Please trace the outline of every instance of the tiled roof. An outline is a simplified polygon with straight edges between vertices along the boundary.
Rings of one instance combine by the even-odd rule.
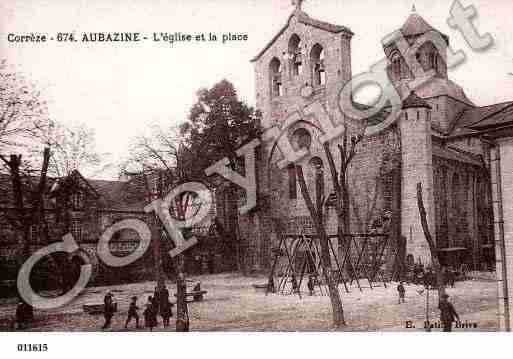
[[[506,103],[495,104],[493,105],[468,109],[463,112],[458,122],[459,127],[467,126],[471,126],[481,121],[486,118],[495,114],[496,113],[501,111],[507,107],[513,104],[513,102],[504,102]]]
[[[145,187],[135,181],[120,181],[98,180],[88,180],[92,187],[94,187],[100,194],[104,203],[106,210],[125,211],[144,211],[144,207],[147,203],[147,196]]]
[[[300,11],[298,14],[298,22],[315,27],[329,32],[336,33],[345,32],[349,35],[354,35],[349,28],[339,25],[329,23],[314,19],[304,12]]]
[[[452,131],[447,137],[449,138],[460,137],[472,136],[478,133],[479,132],[470,128],[464,127],[455,127]]]
[[[143,211],[145,204],[144,193],[140,187],[138,191],[134,186],[129,186],[128,182],[120,181],[94,180],[82,177],[78,171],[74,171],[72,175],[80,177],[91,189],[91,193],[98,196],[104,208],[108,210],[131,211]],[[11,182],[9,175],[0,173],[0,186],[1,200],[0,207],[14,207],[14,201]],[[50,190],[56,181],[61,181],[64,179],[47,178],[47,193],[49,199],[50,197]],[[39,180],[37,176],[23,178],[31,183],[31,188],[35,188]],[[24,191],[26,201],[29,200],[31,191]],[[51,201],[45,200],[45,207],[52,208]],[[29,205],[28,201],[26,204]]]
[[[354,35],[349,28],[339,25],[332,24],[311,18],[308,14],[302,11],[295,10],[289,17],[286,23],[280,30],[271,40],[255,57],[251,59],[251,62],[257,61],[272,45],[279,37],[288,27],[292,18],[292,17],[296,16],[298,22],[307,25],[327,31],[333,33],[338,33],[345,32],[349,36]]]
[[[453,98],[471,106],[474,106],[473,102],[469,100],[462,88],[450,79],[445,79],[434,77],[414,89],[418,96],[424,99],[441,96],[447,96]],[[409,89],[406,85],[412,81],[409,79],[396,84],[396,89],[401,97],[402,99],[409,94],[404,92],[404,89]]]
[[[457,151],[451,148],[444,147],[444,148],[437,146],[433,146],[432,152],[434,156],[450,160],[458,161],[459,162],[463,162],[478,166],[481,166],[482,164],[477,157],[469,154],[464,153],[460,151]]]
[[[513,101],[493,105],[466,109],[460,113],[452,130],[449,137],[456,137],[474,135],[478,134],[479,131],[483,129],[502,126],[513,123]]]
[[[377,112],[371,116],[366,119],[368,126],[372,126],[382,122],[387,119],[390,114],[392,110],[391,106],[390,101],[386,101],[388,102]],[[369,105],[360,103],[352,100],[352,104],[356,110],[363,111],[372,109],[374,107]]]
[[[418,108],[422,107],[426,108],[431,109],[431,106],[424,100],[418,96],[415,92],[416,91],[412,91],[407,98],[402,101],[402,109],[414,108]]]
[[[469,127],[476,130],[480,130],[488,128],[497,127],[508,125],[513,123],[513,101],[506,104],[501,104],[500,109],[485,116],[481,120],[469,125]],[[497,105],[496,109],[499,107]]]

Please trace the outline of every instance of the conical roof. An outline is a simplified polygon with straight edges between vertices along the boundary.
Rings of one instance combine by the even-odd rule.
[[[404,24],[400,29],[404,36],[409,36],[420,35],[426,33],[430,31],[439,31],[434,28],[428,23],[419,15],[413,12],[408,18]]]
[[[409,15],[406,21],[403,25],[399,30],[404,37],[408,39],[417,37],[427,33],[431,31],[434,31],[441,35],[447,44],[449,44],[449,37],[437,29],[432,26],[422,17],[415,12],[414,12]],[[393,39],[388,42],[383,44],[385,46],[389,45],[395,41]]]

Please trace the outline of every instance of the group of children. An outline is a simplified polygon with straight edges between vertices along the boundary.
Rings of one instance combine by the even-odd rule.
[[[164,327],[168,327],[170,323],[170,319],[173,315],[172,308],[173,304],[169,301],[169,292],[166,287],[160,289],[156,288],[153,296],[149,296],[143,312],[144,322],[144,326],[152,331],[158,324],[158,314],[162,317]],[[137,304],[138,297],[133,296],[129,306],[127,318],[125,322],[125,330],[133,319],[136,323],[136,328],[139,328],[139,319],[140,319],[138,311],[140,309]],[[104,299],[104,310],[105,322],[103,329],[110,327],[114,311],[112,295],[109,291]]]

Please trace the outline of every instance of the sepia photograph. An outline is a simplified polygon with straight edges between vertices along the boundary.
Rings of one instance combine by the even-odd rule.
[[[0,331],[4,335],[6,353],[55,352],[57,344],[44,339],[51,331],[63,338],[78,332],[125,341],[125,355],[147,335],[162,341],[151,345],[157,352],[167,337],[177,342],[183,337],[164,332],[208,332],[192,343],[208,343],[219,332],[256,340],[255,333],[270,333],[269,343],[287,332],[292,347],[328,332],[337,343],[358,332],[370,339],[377,332],[407,335],[445,339],[456,334],[510,332],[513,316],[513,188],[513,2],[505,0],[257,0],[69,0],[5,0],[0,3]],[[190,343],[183,355],[201,356]]]

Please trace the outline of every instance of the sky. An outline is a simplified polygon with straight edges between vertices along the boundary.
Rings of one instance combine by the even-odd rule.
[[[249,62],[281,28],[294,8],[289,0],[69,0],[3,0],[0,4],[0,59],[6,59],[12,68],[23,73],[36,83],[49,103],[50,117],[63,123],[83,122],[95,130],[99,152],[112,154],[111,160],[125,156],[130,138],[143,132],[149,124],[156,123],[166,126],[185,120],[199,88],[208,87],[225,78],[234,84],[241,98],[253,105],[255,101],[253,65]],[[513,64],[513,34],[510,20],[513,9],[512,0],[462,0],[462,6],[475,5],[478,16],[472,20],[481,34],[491,33],[495,44],[485,52],[473,52],[458,31],[449,27],[447,21],[452,0],[418,0],[414,1],[386,0],[304,0],[303,8],[311,17],[349,27],[355,34],[352,41],[352,75],[367,71],[370,66],[383,58],[381,38],[402,26],[415,4],[417,13],[433,26],[449,36],[454,50],[464,50],[468,60],[448,75],[464,89],[468,97],[478,105],[487,105],[513,99]],[[184,33],[248,34],[248,40],[239,42],[196,42],[171,44],[162,42],[118,43],[11,43],[7,41],[7,34],[45,33],[51,36],[61,32],[100,32],[142,32],[150,36],[153,32]]]

